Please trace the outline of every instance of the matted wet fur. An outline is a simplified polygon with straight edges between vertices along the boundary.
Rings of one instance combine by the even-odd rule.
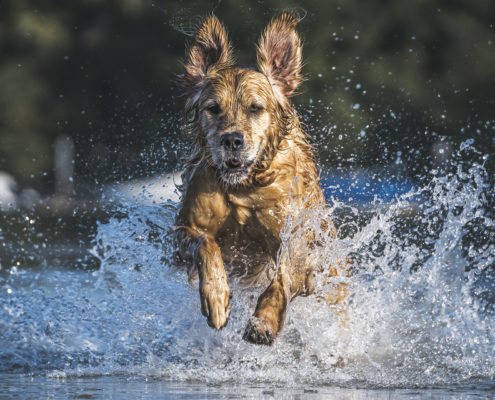
[[[278,255],[281,239],[280,235],[287,217],[302,211],[325,206],[312,151],[297,115],[289,100],[301,82],[302,45],[296,30],[297,19],[289,13],[282,13],[273,19],[262,34],[257,47],[257,70],[234,66],[231,47],[224,27],[214,15],[206,18],[187,49],[181,81],[188,96],[185,107],[185,131],[192,140],[192,152],[183,176],[182,201],[175,225],[176,262],[188,267],[190,281],[199,278],[201,309],[211,327],[220,329],[226,325],[230,311],[230,293],[226,270],[245,284],[264,284],[266,288],[259,298],[255,311],[245,330],[244,339],[257,344],[272,344],[284,323],[288,303],[296,296],[310,293],[313,273],[309,258],[305,256],[312,245],[310,234],[304,239],[302,257],[289,258]],[[289,260],[298,259],[297,266]]]

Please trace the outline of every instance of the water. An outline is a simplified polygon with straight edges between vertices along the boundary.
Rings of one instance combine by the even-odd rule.
[[[320,231],[322,246],[315,253],[321,265],[331,265],[346,255],[352,262],[352,277],[329,279],[319,275],[316,296],[296,299],[290,306],[285,328],[273,347],[259,347],[244,342],[240,337],[257,300],[252,291],[231,282],[233,296],[230,323],[219,333],[209,328],[201,315],[197,289],[189,286],[184,272],[171,267],[172,242],[170,233],[177,203],[124,203],[116,216],[98,225],[92,253],[102,262],[99,269],[70,268],[51,265],[23,268],[15,266],[2,267],[0,309],[0,398],[36,398],[36,392],[55,398],[144,398],[154,396],[217,397],[322,397],[367,398],[428,396],[433,398],[487,396],[495,389],[495,222],[490,204],[494,192],[482,164],[486,158],[479,154],[478,161],[460,161],[475,153],[468,142],[463,144],[453,171],[436,174],[431,181],[385,203],[376,198],[366,209],[329,197],[329,209],[339,228],[339,239],[330,242]],[[342,279],[351,286],[346,323],[321,299]],[[298,231],[284,235],[284,247],[297,242]],[[316,231],[320,215],[308,218]]]

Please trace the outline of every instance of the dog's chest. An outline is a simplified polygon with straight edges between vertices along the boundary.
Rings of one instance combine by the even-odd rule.
[[[218,235],[217,240],[222,252],[222,256],[226,265],[229,269],[229,274],[243,276],[250,279],[261,276],[267,265],[273,265],[280,245],[280,223],[281,219],[277,218],[277,212],[270,209],[260,209],[260,203],[251,197],[229,196],[229,207],[231,211]]]
[[[265,191],[257,191],[247,194],[228,194],[228,199],[232,217],[239,226],[241,230],[256,237],[263,231],[268,231],[272,235],[278,237],[286,216],[286,206],[285,202],[273,195],[273,193]]]

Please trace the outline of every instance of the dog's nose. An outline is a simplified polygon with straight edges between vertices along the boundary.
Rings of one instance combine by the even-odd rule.
[[[244,143],[244,139],[243,135],[238,132],[231,132],[233,133],[228,133],[221,136],[221,140],[220,142],[221,146],[231,150],[236,150],[240,149],[243,145]]]

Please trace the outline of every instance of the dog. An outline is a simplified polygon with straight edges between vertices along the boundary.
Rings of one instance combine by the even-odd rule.
[[[243,338],[251,343],[271,345],[284,325],[288,303],[299,295],[309,295],[313,290],[313,270],[308,254],[315,243],[310,232],[303,239],[301,257],[284,257],[281,251],[281,235],[288,217],[325,206],[325,199],[319,183],[319,176],[313,157],[313,149],[290,102],[302,80],[302,43],[296,30],[297,20],[291,13],[282,13],[271,20],[262,34],[257,45],[257,69],[235,66],[226,29],[214,15],[205,19],[186,50],[182,74],[179,78],[187,96],[184,117],[184,131],[192,140],[192,151],[182,178],[182,199],[174,227],[175,261],[187,267],[191,282],[199,278],[199,290],[202,313],[210,326],[219,330],[227,324],[230,312],[230,290],[227,277],[227,270],[231,279],[237,277],[245,284],[263,284],[267,287],[258,298],[253,317],[248,322]],[[325,220],[326,228],[335,237],[335,230],[331,222]],[[334,267],[329,275],[337,275]],[[341,291],[337,296],[339,301],[343,295]]]

